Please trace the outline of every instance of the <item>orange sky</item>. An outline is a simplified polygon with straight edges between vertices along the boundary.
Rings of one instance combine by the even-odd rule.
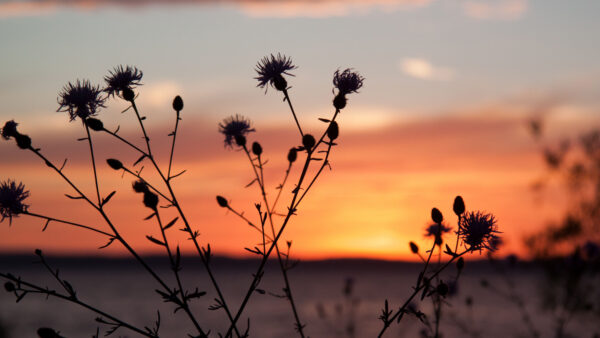
[[[521,239],[561,212],[555,201],[546,198],[541,205],[529,188],[534,180],[545,172],[537,147],[527,131],[524,117],[507,114],[500,118],[490,107],[477,109],[462,115],[400,123],[360,130],[344,130],[344,120],[347,115],[368,115],[369,111],[353,110],[350,105],[340,116],[341,137],[331,157],[332,171],[326,170],[299,209],[298,216],[292,219],[283,239],[293,241],[293,254],[300,258],[365,257],[392,259],[411,259],[407,243],[412,240],[424,247],[429,245],[423,235],[432,207],[438,207],[455,228],[455,219],[450,205],[457,194],[464,196],[468,210],[481,210],[494,213],[507,244],[504,253],[521,252]],[[237,256],[246,254],[243,247],[252,247],[261,241],[259,234],[234,215],[217,206],[215,195],[223,195],[231,201],[231,205],[256,221],[254,203],[259,201],[258,186],[243,188],[253,177],[243,153],[222,147],[222,136],[216,132],[217,121],[197,120],[185,117],[191,112],[184,112],[175,159],[175,170],[188,169],[175,183],[183,209],[201,234],[201,243],[209,242],[216,253]],[[31,153],[18,150],[12,141],[0,144],[3,156],[12,160],[3,163],[3,176],[23,181],[31,192],[30,211],[108,229],[83,201],[71,201],[62,195],[73,191]],[[100,166],[100,186],[104,196],[114,189],[118,192],[106,208],[127,240],[143,253],[161,253],[160,248],[144,239],[146,235],[160,236],[155,222],[141,220],[150,213],[141,203],[141,196],[131,190],[132,178],[109,169],[103,160],[114,157],[129,165],[138,158],[135,153],[127,151],[105,134],[94,134]],[[44,221],[28,217],[19,217],[10,228],[6,221],[0,228],[0,245],[3,251],[29,251],[39,247],[54,253],[76,253],[95,254],[104,241],[94,234],[53,222],[45,233],[40,231]],[[75,122],[45,132],[22,125],[21,130],[31,135],[35,144],[56,163],[70,157],[65,172],[88,193],[94,193],[86,142],[73,141],[84,133],[79,123]],[[271,200],[285,168],[287,150],[297,143],[297,131],[290,127],[266,127],[255,125],[257,132],[251,134],[250,141],[259,140],[269,161],[265,174]],[[153,125],[151,129],[152,142],[164,168],[168,152],[168,127]],[[135,140],[137,131],[125,122],[128,116],[113,113],[102,118],[109,128],[124,125],[123,135]],[[192,246],[174,227],[171,231],[186,252],[191,252]],[[115,243],[103,253],[122,254],[124,249]],[[289,201],[292,185],[287,185],[282,201]],[[161,218],[168,221],[175,216],[167,209]],[[298,170],[296,166],[290,181],[297,180]],[[151,167],[146,163],[145,173],[150,175]],[[315,135],[317,128],[309,128]]]

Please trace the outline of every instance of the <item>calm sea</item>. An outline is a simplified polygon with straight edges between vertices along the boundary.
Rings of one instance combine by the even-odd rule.
[[[307,324],[306,333],[311,337],[375,337],[382,326],[378,318],[386,298],[392,308],[400,305],[409,295],[421,265],[415,264],[362,260],[334,260],[336,261],[302,262],[290,272],[293,293],[302,321]],[[79,298],[129,322],[141,326],[153,326],[159,310],[161,315],[161,337],[185,337],[194,331],[182,310],[174,314],[172,305],[164,303],[154,291],[158,286],[136,263],[126,260],[70,259],[48,258],[60,271],[60,275],[74,286]],[[509,290],[504,276],[485,262],[468,264],[460,278],[456,294],[448,297],[442,312],[441,329],[444,337],[530,337],[517,307],[497,292],[493,292],[481,285],[482,277],[501,292]],[[53,327],[66,337],[90,337],[97,331],[96,314],[66,302],[33,294],[27,295],[18,305],[10,293],[0,292],[0,321],[11,337],[20,338],[36,337],[35,330],[40,327]],[[245,328],[250,317],[250,337],[295,337],[293,320],[287,300],[276,297],[282,293],[283,281],[277,265],[270,262],[260,286],[266,294],[254,293],[239,326]],[[192,304],[201,326],[212,329],[211,337],[218,337],[217,333],[225,330],[228,322],[223,311],[208,311],[208,307],[214,303],[215,293],[198,261],[186,260],[182,271],[184,284],[189,289],[197,287],[208,294]],[[538,294],[542,275],[539,270],[524,264],[508,271],[509,280],[515,283],[517,293],[522,296],[537,328],[544,337],[553,337],[554,315],[540,310]],[[232,309],[238,308],[258,261],[217,258],[213,263],[215,274]],[[34,257],[1,257],[0,271],[9,272],[51,288],[58,287],[40,264],[32,264]],[[573,337],[593,337],[594,332],[600,332],[598,319],[575,315],[566,326]],[[409,316],[387,332],[386,337],[420,337],[420,331],[425,327],[415,317]],[[151,264],[170,282],[170,272],[162,260],[150,259]],[[431,300],[425,299],[418,307],[433,320]],[[137,337],[126,329],[119,329],[113,337]],[[454,266],[441,278],[447,281],[454,279],[455,271]],[[344,296],[344,289],[350,279],[354,282],[350,296]],[[105,332],[108,327],[100,325],[101,332]],[[472,306],[466,305],[468,299],[472,300]],[[353,336],[347,330],[354,327]]]

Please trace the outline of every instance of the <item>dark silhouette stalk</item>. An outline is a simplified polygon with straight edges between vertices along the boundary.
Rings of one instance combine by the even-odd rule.
[[[304,134],[298,120],[292,104],[289,96],[288,93],[287,89],[283,89],[284,99],[288,104],[293,116],[300,133],[302,138],[304,135]]]
[[[269,257],[286,227],[291,217],[297,210],[292,207],[295,205],[300,189],[300,187],[304,180],[311,160],[312,152],[307,150],[307,158],[302,171],[296,188],[293,195],[287,214],[279,231],[270,246],[268,251],[264,253],[263,257],[251,284],[234,319],[232,324],[225,335],[225,337],[230,337],[232,330],[242,313],[257,285],[258,280],[261,278],[265,265]]]
[[[168,169],[167,176],[170,181],[171,177],[171,172],[173,157],[175,146],[176,138],[180,116],[180,110],[175,113],[177,114],[176,119],[174,131],[172,137],[173,135],[172,145],[170,153],[169,164]]]
[[[92,140],[88,125],[84,122],[83,123],[84,125],[86,130],[88,143],[89,145],[91,158],[93,169],[95,185],[96,193],[98,201],[98,205],[100,206],[102,202],[101,203],[101,199],[99,189],[98,179],[96,166],[94,153]]]
[[[56,222],[65,224],[89,230],[103,235],[109,237],[113,237],[113,235],[111,234],[95,228],[81,224],[69,221],[59,219],[47,216],[34,213],[28,211],[24,211],[23,214],[47,220],[48,221]]]
[[[81,306],[100,315],[109,319],[120,326],[121,326],[137,333],[143,336],[153,338],[159,337],[149,332],[147,332],[115,317],[103,311],[80,300],[69,295],[64,295],[52,290],[46,289],[25,281],[10,274],[0,273],[0,277],[14,282],[18,285],[25,285],[33,290],[23,290],[26,292],[34,292],[44,294],[48,297],[52,296]]]

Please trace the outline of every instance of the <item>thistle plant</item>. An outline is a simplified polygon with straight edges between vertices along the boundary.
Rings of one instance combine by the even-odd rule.
[[[333,117],[319,119],[326,124],[317,137],[304,132],[292,104],[286,79],[296,67],[289,57],[278,54],[265,57],[256,66],[258,86],[264,88],[271,86],[283,94],[299,132],[298,143],[292,144],[287,156],[288,166],[279,184],[275,187],[276,197],[271,200],[264,168],[267,162],[265,151],[259,142],[250,143],[246,140],[255,129],[249,119],[240,115],[232,115],[221,122],[218,129],[223,135],[226,148],[241,150],[249,162],[254,178],[252,184],[258,187],[260,198],[256,204],[257,218],[252,220],[233,207],[233,201],[217,195],[218,206],[227,209],[258,231],[261,245],[247,250],[261,258],[240,307],[234,312],[222,291],[213,269],[212,250],[208,239],[200,237],[200,231],[192,226],[183,210],[172,184],[186,170],[176,173],[172,171],[178,129],[184,104],[180,96],[174,97],[172,105],[175,117],[167,169],[159,165],[159,159],[154,153],[145,125],[146,117],[142,115],[137,104],[137,88],[142,85],[143,72],[132,66],[116,66],[105,78],[105,88],[86,80],[71,81],[59,92],[58,111],[68,113],[70,121],[80,120],[85,136],[79,140],[87,142],[93,183],[93,194],[86,193],[84,188],[74,182],[65,172],[66,160],[61,164],[53,163],[29,136],[19,132],[18,123],[13,120],[6,122],[0,133],[5,140],[14,139],[20,149],[31,152],[72,189],[64,197],[77,203],[84,203],[95,212],[104,225],[100,227],[33,212],[26,203],[29,193],[24,184],[11,179],[0,182],[0,210],[3,222],[7,217],[10,225],[14,217],[28,216],[44,220],[44,230],[53,222],[93,232],[106,240],[101,249],[118,244],[141,265],[155,284],[157,300],[171,304],[176,314],[187,318],[192,328],[189,337],[249,337],[250,326],[241,327],[240,320],[251,297],[259,288],[267,260],[275,251],[283,279],[284,298],[289,302],[296,331],[300,337],[305,337],[305,325],[295,304],[288,272],[295,264],[290,254],[291,240],[281,247],[280,240],[302,202],[330,162],[329,158],[339,136],[339,126],[336,119],[346,106],[348,94],[355,93],[363,86],[364,77],[351,69],[334,72],[333,85],[337,93],[333,99]],[[146,234],[147,240],[163,250],[169,262],[172,278],[170,283],[147,262],[119,231],[120,227],[105,209],[118,190],[104,194],[103,180],[98,171],[97,147],[93,141],[100,137],[111,138],[140,155],[131,167],[119,158],[106,158],[106,164],[112,169],[131,179],[133,192],[140,195],[142,204],[151,213],[143,221],[155,223],[159,235]],[[70,302],[95,313],[105,336],[124,330],[146,337],[170,336],[160,332],[161,315],[159,311],[153,324],[139,326],[85,301],[78,293],[75,286],[59,274],[59,270],[53,267],[39,248],[34,254],[55,281],[57,287],[51,288],[6,272],[0,272],[0,277],[5,280],[5,290],[13,294],[18,302],[28,295],[37,294]],[[230,324],[222,333],[201,320],[202,316],[192,310],[191,303],[208,293],[181,277],[182,257],[180,244],[173,242],[173,231],[177,228],[186,233],[202,264],[215,295],[214,303],[206,310],[221,311]],[[119,134],[119,127],[107,127],[98,115],[110,100],[123,100],[129,107],[123,112],[131,114],[138,124],[143,140],[143,146]],[[295,163],[301,163],[302,168],[293,188],[289,187],[291,167]],[[60,337],[60,332],[52,328],[39,328],[37,332],[40,337]],[[151,167],[160,182],[154,182],[141,164]],[[173,208],[178,215],[173,218],[166,218],[164,208]],[[286,203],[286,213],[277,203]],[[101,336],[101,329],[97,327],[95,337]]]

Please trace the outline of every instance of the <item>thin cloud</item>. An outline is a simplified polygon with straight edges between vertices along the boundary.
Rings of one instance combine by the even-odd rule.
[[[311,17],[316,18],[336,16],[343,16],[366,13],[374,9],[390,12],[403,9],[407,9],[425,6],[435,0],[293,0],[289,1],[267,0],[141,0],[28,0],[19,1],[9,0],[0,3],[0,18],[42,15],[47,15],[64,8],[71,8],[88,11],[108,7],[133,8],[144,6],[204,5],[229,5],[239,9],[247,15],[255,17]]]
[[[466,15],[473,18],[483,20],[513,20],[521,18],[528,10],[528,0],[490,0],[486,1],[474,0],[469,0],[462,3],[463,10]]]
[[[455,71],[451,68],[435,66],[433,65],[427,60],[420,58],[405,58],[400,61],[399,66],[400,70],[407,75],[419,79],[426,80],[445,81],[449,81],[453,79],[455,75]]]

